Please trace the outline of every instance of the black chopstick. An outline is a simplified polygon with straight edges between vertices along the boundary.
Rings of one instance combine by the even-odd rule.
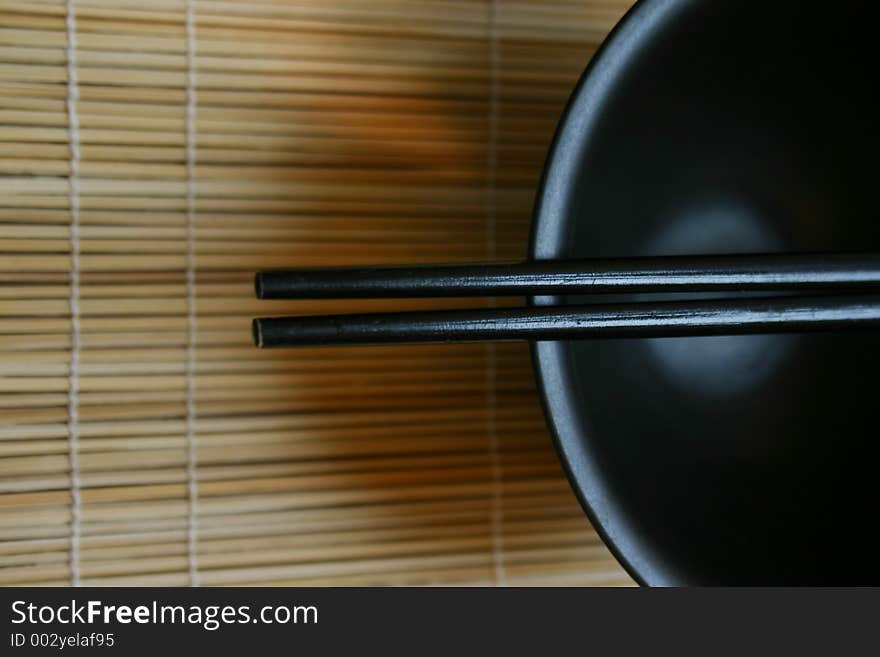
[[[880,253],[835,253],[831,254],[791,254],[716,256],[684,256],[614,259],[535,261],[516,263],[305,269],[275,269],[257,272],[255,279],[256,296],[261,299],[376,298],[579,294],[609,293],[694,292],[731,290],[850,289],[880,286]]]
[[[879,327],[880,323],[880,295],[862,296],[839,295],[823,297],[799,297],[745,298],[704,301],[566,306],[292,317],[260,318],[253,321],[254,342],[258,347],[287,347],[376,344],[608,338],[633,338],[813,331]]]

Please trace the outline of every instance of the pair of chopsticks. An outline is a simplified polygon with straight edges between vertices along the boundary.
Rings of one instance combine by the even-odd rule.
[[[723,299],[527,307],[514,308],[261,318],[253,320],[254,341],[258,347],[275,347],[514,340],[553,340],[587,338],[661,337],[815,331],[880,327],[880,254],[792,254],[535,261],[509,264],[478,264],[363,268],[279,269],[257,272],[254,282],[258,299],[295,299],[569,295],[734,292],[794,292],[796,296],[732,297]],[[808,290],[822,296],[803,296]]]

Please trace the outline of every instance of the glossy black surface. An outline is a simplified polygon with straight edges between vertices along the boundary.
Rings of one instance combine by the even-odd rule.
[[[259,318],[252,323],[255,345],[266,348],[344,345],[368,345],[410,343],[466,342],[505,340],[552,340],[605,338],[733,335],[793,331],[861,330],[880,327],[880,296],[835,295],[826,297],[788,297],[575,306],[511,308]]]
[[[276,269],[257,272],[255,276],[255,293],[259,299],[433,297],[543,294],[588,294],[618,292],[650,292],[830,289],[835,290],[880,286],[880,253],[845,253],[841,254],[793,254],[722,256],[533,261],[510,263],[299,269]]]
[[[783,252],[877,250],[880,245],[877,193],[878,165],[876,24],[865,12],[866,3],[842,2],[832,6],[791,1],[645,0],[628,16],[596,58],[575,93],[554,144],[537,204],[531,255],[537,259],[643,256],[731,252]],[[575,489],[605,539],[638,581],[652,584],[880,584],[878,528],[880,441],[878,426],[880,332],[541,343],[533,348],[549,420]],[[572,296],[565,303],[588,303]]]

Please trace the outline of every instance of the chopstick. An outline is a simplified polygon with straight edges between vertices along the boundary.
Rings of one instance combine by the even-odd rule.
[[[880,253],[835,253],[711,256],[682,256],[614,259],[533,261],[516,263],[474,264],[356,268],[276,269],[257,272],[255,279],[256,294],[259,299],[380,298],[625,293],[785,290],[811,290],[880,287]]]
[[[261,318],[253,320],[253,338],[258,347],[299,347],[325,345],[372,345],[398,343],[472,342],[506,340],[546,340],[612,338],[639,338],[813,331],[880,327],[880,295],[879,296],[784,297],[675,302],[542,307],[291,317]]]

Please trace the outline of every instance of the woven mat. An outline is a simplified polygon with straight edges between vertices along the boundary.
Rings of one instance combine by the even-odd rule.
[[[591,528],[566,483],[542,420],[525,345],[481,345],[258,352],[251,344],[249,322],[254,315],[388,309],[389,302],[256,302],[252,274],[258,267],[492,260],[524,257],[534,190],[559,111],[591,54],[630,3],[626,0],[415,0],[152,0],[0,1],[0,499],[0,584],[119,585],[630,584]],[[390,303],[397,309],[462,305],[438,300]]]

